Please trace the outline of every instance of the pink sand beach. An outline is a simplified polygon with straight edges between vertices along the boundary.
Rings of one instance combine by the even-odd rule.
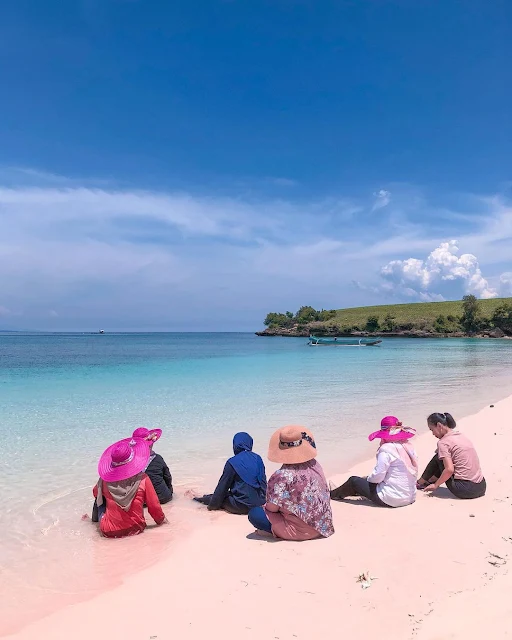
[[[396,510],[379,509],[360,499],[333,504],[336,534],[327,539],[296,543],[257,538],[246,517],[204,512],[200,524],[168,546],[163,542],[172,529],[150,529],[141,538],[109,542],[122,564],[140,549],[158,554],[158,562],[130,576],[122,584],[78,604],[68,605],[6,637],[17,640],[113,638],[127,640],[194,640],[217,634],[242,640],[286,640],[311,638],[365,640],[371,637],[428,640],[503,638],[511,636],[512,606],[509,596],[512,586],[512,462],[512,396],[459,422],[460,428],[474,441],[489,488],[486,497],[471,501],[455,500],[444,487],[432,496],[419,492],[416,504]],[[415,446],[420,458],[420,471],[432,455],[437,442],[428,432],[416,438]],[[374,461],[367,461],[340,475],[344,479],[350,474],[367,475]],[[376,579],[364,590],[357,578],[366,571]],[[24,608],[20,602],[20,619]]]

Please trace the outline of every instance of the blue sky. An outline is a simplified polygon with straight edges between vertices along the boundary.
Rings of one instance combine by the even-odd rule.
[[[512,7],[509,2],[408,0],[210,0],[206,1],[106,0],[14,0],[4,4],[0,26],[0,82],[4,90],[0,106],[0,274],[0,327],[56,329],[257,329],[268,310],[294,310],[304,303],[326,308],[427,299],[458,298],[468,290],[484,297],[512,294],[511,105]]]

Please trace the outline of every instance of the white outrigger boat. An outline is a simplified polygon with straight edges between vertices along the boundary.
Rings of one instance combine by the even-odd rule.
[[[372,346],[376,346],[383,342],[381,339],[340,337],[336,336],[330,337],[322,337],[311,335],[308,344],[310,346],[349,346],[353,347]]]

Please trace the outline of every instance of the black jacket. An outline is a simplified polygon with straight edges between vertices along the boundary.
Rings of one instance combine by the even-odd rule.
[[[155,453],[153,458],[146,469],[146,473],[151,480],[161,504],[168,502],[171,499],[173,494],[172,477],[169,469],[162,456]]]

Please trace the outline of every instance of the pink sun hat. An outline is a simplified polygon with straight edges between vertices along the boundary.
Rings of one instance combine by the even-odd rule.
[[[372,433],[367,437],[371,442],[375,439],[384,439],[391,442],[398,442],[407,440],[415,436],[416,430],[412,428],[403,426],[401,421],[400,421],[394,416],[386,416],[381,421],[381,430]]]
[[[144,440],[155,442],[161,437],[162,433],[162,429],[154,429],[150,430],[144,427],[139,427],[133,432],[132,437],[135,438],[140,438]]]
[[[107,482],[118,482],[129,478],[145,470],[149,461],[150,455],[150,449],[149,442],[142,439],[128,438],[110,445],[104,452],[100,458],[98,465],[98,473],[101,479]]]

